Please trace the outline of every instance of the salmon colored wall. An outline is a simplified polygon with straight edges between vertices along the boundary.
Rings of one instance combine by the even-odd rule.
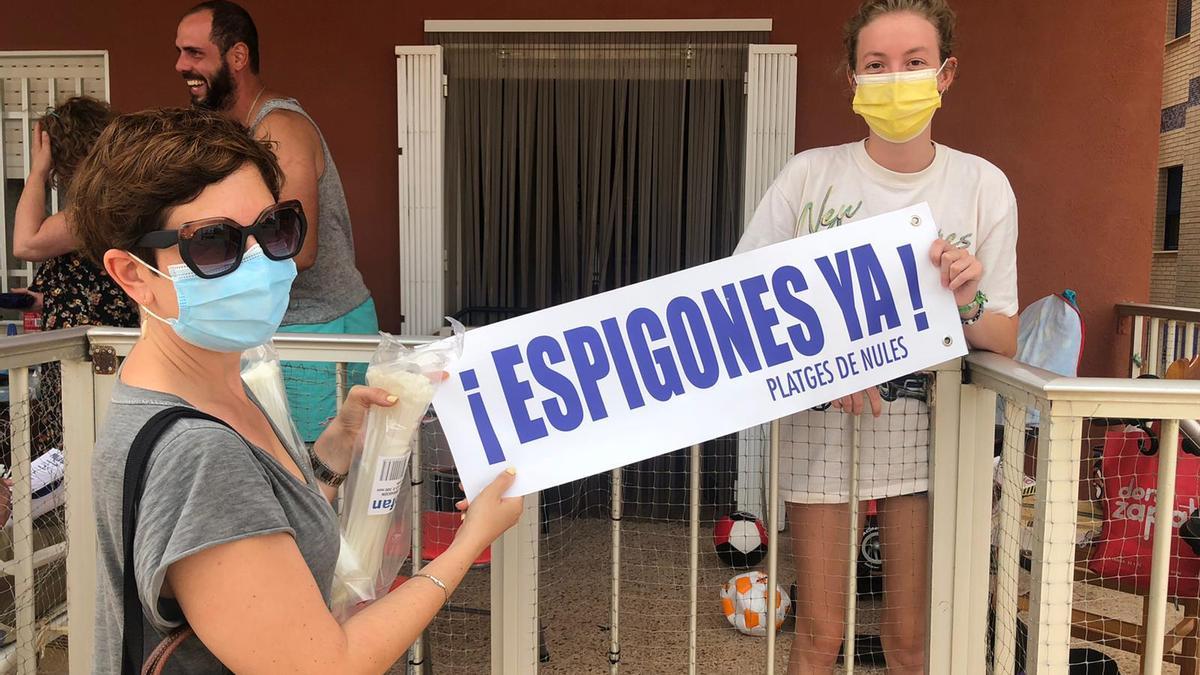
[[[1068,286],[1077,290],[1090,328],[1083,373],[1122,375],[1127,337],[1116,338],[1115,302],[1148,300],[1166,0],[1127,2],[953,0],[960,17],[960,78],[935,121],[936,139],[990,159],[1010,176],[1021,210],[1020,289],[1023,304]],[[360,267],[378,300],[384,328],[398,329],[397,219],[394,44],[422,44],[424,19],[616,18],[773,18],[772,42],[799,44],[798,149],[838,143],[863,135],[864,127],[850,112],[841,61],[840,28],[857,3],[853,0],[742,0],[738,3],[710,0],[577,0],[573,2],[510,0],[400,3],[384,0],[333,3],[320,0],[245,0],[261,31],[263,74],[272,87],[297,96],[320,123],[339,165],[352,209]],[[122,111],[187,102],[182,83],[172,69],[174,27],[187,3],[73,0],[55,5],[53,21],[39,3],[7,3],[0,29],[0,49],[106,49],[110,51],[112,102]]]

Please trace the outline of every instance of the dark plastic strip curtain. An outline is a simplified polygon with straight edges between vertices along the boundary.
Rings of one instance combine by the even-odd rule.
[[[741,233],[745,119],[744,77],[748,44],[769,41],[764,33],[429,33],[429,42],[443,45],[447,79],[445,165],[446,177],[447,307],[469,325],[481,325],[672,272],[729,255]],[[647,461],[626,471],[628,504],[649,517],[686,517],[686,452]],[[734,443],[721,441],[705,447],[706,505],[732,504],[736,457]],[[606,498],[607,476],[593,478],[596,499],[584,500],[597,507]]]

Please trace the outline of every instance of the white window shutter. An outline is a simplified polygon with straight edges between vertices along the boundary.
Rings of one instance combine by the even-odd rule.
[[[761,198],[789,158],[793,155],[795,146],[797,66],[796,45],[750,45],[746,79],[746,128],[744,206],[743,228],[748,224]],[[738,433],[737,508],[765,518],[766,498],[766,472],[769,455],[769,423]],[[781,502],[778,520],[781,529],[784,522],[784,508]]]
[[[444,174],[444,110],[442,46],[396,47],[397,69],[397,102],[398,126],[400,297],[403,320],[401,330],[404,334],[426,335],[435,333],[441,326],[444,314]]]
[[[797,62],[795,45],[749,45],[748,70],[746,76],[746,133],[744,211],[743,227],[748,223],[759,201],[786,162],[794,153],[796,121],[796,74]]]

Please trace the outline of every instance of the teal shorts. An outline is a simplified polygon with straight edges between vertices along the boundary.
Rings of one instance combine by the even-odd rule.
[[[323,430],[327,421],[336,414],[336,367],[335,363],[299,362],[284,361],[282,365],[287,395],[293,418],[304,442],[313,443]],[[340,317],[328,322],[316,324],[297,324],[280,327],[279,332],[337,334],[360,334],[375,335],[379,330],[375,304],[369,297],[364,303]],[[347,387],[365,383],[366,364],[349,364],[347,370]]]

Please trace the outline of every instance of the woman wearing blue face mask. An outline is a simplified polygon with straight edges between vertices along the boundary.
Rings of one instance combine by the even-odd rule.
[[[854,93],[851,109],[865,120],[870,133],[863,141],[805,151],[790,160],[762,199],[736,250],[742,252],[922,202],[929,204],[942,236],[927,254],[941,268],[943,285],[954,293],[969,346],[1012,356],[1015,352],[1017,328],[1016,244],[1018,211],[1005,174],[985,160],[932,142],[931,121],[957,74],[958,61],[952,54],[955,16],[945,0],[866,0],[844,29],[848,82]],[[917,373],[781,421],[780,491],[787,504],[798,582],[796,637],[790,655],[789,673],[831,673],[843,640],[847,582],[849,446],[855,415],[865,414],[861,421],[858,493],[862,500],[878,500],[885,594],[879,627],[889,673],[924,672],[928,602],[928,379]]]
[[[254,140],[243,127],[214,113],[182,109],[144,112],[115,119],[77,173],[71,189],[81,250],[105,269],[143,313],[143,335],[124,362],[94,455],[93,480],[100,556],[95,673],[133,673],[169,633],[182,637],[164,672],[241,672],[336,673],[381,672],[399,659],[459,583],[482,549],[517,519],[522,500],[500,498],[513,477],[506,473],[476,499],[450,549],[403,586],[339,625],[327,606],[339,544],[337,519],[330,503],[344,474],[369,406],[396,404],[383,390],[356,387],[312,450],[289,447],[241,383],[240,351],[268,342],[283,316],[307,224],[299,202],[277,202],[281,173],[268,145]],[[187,625],[195,635],[174,632]]]

